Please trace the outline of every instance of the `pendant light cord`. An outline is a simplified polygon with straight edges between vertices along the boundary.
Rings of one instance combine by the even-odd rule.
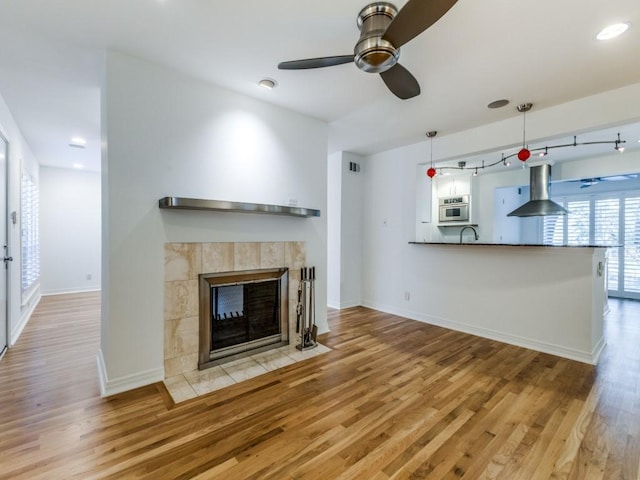
[[[433,169],[433,137],[430,137],[430,165]]]

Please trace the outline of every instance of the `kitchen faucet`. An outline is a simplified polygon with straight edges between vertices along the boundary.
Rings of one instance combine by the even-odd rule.
[[[467,229],[470,228],[474,233],[474,239],[476,242],[479,238],[477,231],[473,226],[469,226],[469,225],[463,227],[460,232],[460,239],[459,243],[462,243],[463,232]]]

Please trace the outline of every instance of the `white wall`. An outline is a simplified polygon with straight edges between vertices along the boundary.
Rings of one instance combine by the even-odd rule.
[[[15,260],[9,264],[9,296],[8,300],[9,306],[8,318],[9,328],[9,346],[13,345],[22,331],[40,298],[40,288],[37,287],[27,304],[21,308],[21,291],[20,212],[20,196],[21,172],[25,171],[31,176],[35,183],[39,184],[39,165],[22,135],[16,123],[3,98],[0,95],[0,131],[9,142],[8,185],[8,212],[16,212],[17,218],[17,224],[9,223],[7,233],[11,256]]]
[[[307,246],[307,264],[317,269],[317,319],[320,331],[326,331],[327,219],[327,124],[193,79],[176,72],[114,52],[108,52],[103,92],[103,281],[103,309],[99,369],[103,394],[110,394],[163,379],[163,290],[164,242],[222,242],[305,241]],[[237,213],[158,210],[158,200],[167,195],[286,205],[289,199],[296,199],[298,206],[322,209],[321,218],[307,218]]]
[[[327,303],[329,307],[336,308],[340,308],[340,302],[341,294],[340,290],[341,278],[341,217],[342,163],[342,152],[336,152],[328,156],[328,179],[327,186],[328,190],[327,209],[327,217],[328,221],[327,230],[328,237],[327,250]]]
[[[412,146],[398,149],[367,157],[363,174],[363,208],[362,255],[362,301],[364,305],[388,311],[410,305],[404,300],[406,291],[414,298],[419,294],[421,285],[416,285],[413,279],[406,274],[407,269],[413,268],[415,248],[421,248],[407,243],[415,240],[415,186],[416,162],[424,160],[423,149]],[[424,272],[427,282],[428,272]]]
[[[101,179],[99,173],[48,167],[40,167],[40,232],[41,254],[41,289],[42,295],[96,290],[100,290],[101,267],[100,263],[101,231]]]
[[[329,208],[328,223],[328,305],[333,308],[346,308],[361,305],[362,235],[362,169],[366,167],[361,156],[347,152],[336,152],[328,157],[328,202]],[[349,166],[350,162],[358,164],[361,170],[357,172],[350,171]]]
[[[361,305],[362,238],[362,183],[363,169],[367,169],[362,157],[345,151],[342,157],[341,169],[342,173],[341,192],[341,266],[340,289],[340,308],[346,308]],[[349,170],[349,162],[357,163],[361,168],[360,172],[353,172]]]
[[[571,180],[602,176],[608,176],[635,173],[640,173],[640,151],[628,151],[622,154],[615,152],[602,156],[581,159],[559,163],[552,167],[552,180]],[[628,139],[635,142],[638,139]]]
[[[431,291],[442,280],[432,273],[424,251],[428,247],[407,244],[416,238],[415,224],[416,164],[428,162],[428,141],[384,152],[367,157],[363,190],[363,249],[362,296],[364,305],[420,319],[435,315],[440,306],[438,297],[433,297],[434,302],[419,301],[423,292]],[[638,113],[630,99],[640,98],[640,83],[624,88],[550,108],[533,111],[527,116],[527,133],[532,142],[561,135],[637,120]],[[514,118],[471,130],[438,137],[433,146],[434,160],[450,159],[513,146],[504,141],[521,138],[521,117]],[[528,184],[528,172],[499,175],[512,175],[517,178],[487,176],[484,183],[481,175],[475,191],[479,196],[474,199],[479,202],[481,240],[491,242],[493,238],[493,207],[495,187],[499,185]],[[424,232],[418,232],[418,240],[439,240],[428,236],[430,231],[428,227]],[[485,328],[499,330],[501,326],[485,324]],[[410,292],[410,300],[404,300],[404,292]]]

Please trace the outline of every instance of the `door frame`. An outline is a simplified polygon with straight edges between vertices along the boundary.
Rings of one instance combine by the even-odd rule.
[[[10,143],[2,128],[0,126],[0,137],[4,142],[6,147],[4,152],[5,156],[4,179],[4,194],[5,206],[4,210],[5,238],[0,240],[7,246],[6,250],[2,251],[3,257],[6,255],[11,256],[10,228],[9,199],[9,187],[10,183],[9,179],[10,171]],[[6,344],[4,349],[0,350],[0,360],[11,346],[10,311],[10,266],[12,262],[3,262],[5,267],[2,274],[5,278],[5,332]]]

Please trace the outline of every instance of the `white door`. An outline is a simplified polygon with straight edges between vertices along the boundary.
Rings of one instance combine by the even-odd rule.
[[[8,344],[7,297],[7,288],[8,268],[10,255],[8,246],[7,227],[7,186],[8,142],[0,133],[0,240],[2,246],[4,247],[1,253],[5,260],[0,267],[0,357],[5,351]]]

